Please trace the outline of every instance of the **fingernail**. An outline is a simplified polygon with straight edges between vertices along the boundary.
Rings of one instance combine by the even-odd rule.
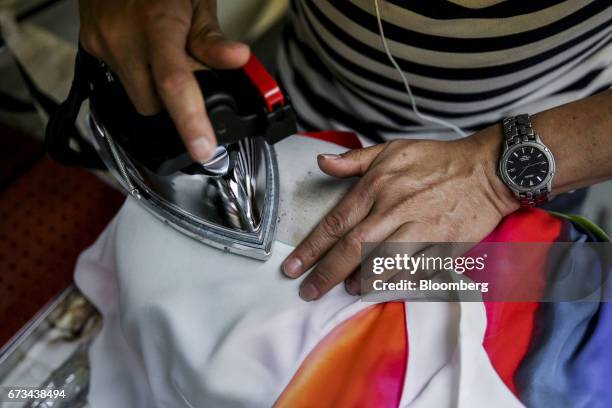
[[[190,151],[192,155],[194,160],[201,162],[206,162],[212,157],[213,153],[213,147],[207,138],[200,137],[191,142],[190,147]]]
[[[301,271],[302,265],[302,261],[298,258],[292,257],[285,260],[282,266],[283,273],[289,277],[297,277]]]
[[[311,283],[309,283],[302,285],[302,286],[299,293],[300,297],[305,301],[309,302],[314,300],[318,297],[319,293],[319,292],[315,285]]]
[[[332,154],[321,154],[320,153],[319,158],[331,160],[336,160],[341,158],[341,156],[340,155]]]
[[[236,49],[241,48],[247,48],[249,47],[245,44],[241,42],[230,40],[224,40],[224,45],[228,47]]]
[[[351,278],[350,278],[345,281],[345,288],[348,294],[353,295],[358,295],[360,290],[360,284],[358,280]]]

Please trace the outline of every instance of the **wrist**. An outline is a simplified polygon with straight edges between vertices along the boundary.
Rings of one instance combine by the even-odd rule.
[[[496,124],[480,131],[469,137],[476,144],[476,148],[479,153],[477,160],[482,167],[482,172],[484,175],[485,188],[489,190],[493,202],[502,216],[508,215],[520,208],[520,203],[515,194],[503,181],[500,176],[498,171],[499,161],[502,153],[504,140],[502,127],[500,124]]]

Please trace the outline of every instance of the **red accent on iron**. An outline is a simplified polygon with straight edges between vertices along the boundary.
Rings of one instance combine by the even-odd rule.
[[[267,108],[269,112],[273,112],[276,105],[285,105],[285,97],[276,81],[269,73],[263,65],[253,53],[251,55],[247,63],[243,68],[244,71],[258,91],[264,100]]]

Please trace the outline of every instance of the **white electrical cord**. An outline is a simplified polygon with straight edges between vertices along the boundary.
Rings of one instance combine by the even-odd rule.
[[[413,111],[414,111],[415,115],[425,121],[441,125],[452,130],[462,137],[468,136],[462,129],[455,125],[442,119],[423,114],[419,111],[409,83],[405,75],[393,56],[390,51],[384,32],[379,4],[378,0],[374,0],[376,14],[379,31],[385,52],[389,60],[398,72],[410,99]]]

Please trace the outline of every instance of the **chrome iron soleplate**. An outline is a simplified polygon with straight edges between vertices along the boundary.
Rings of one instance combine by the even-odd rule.
[[[227,174],[223,177],[198,174],[191,175],[178,172],[168,176],[159,176],[134,163],[95,118],[95,112],[91,111],[89,123],[96,141],[98,152],[113,175],[127,192],[134,197],[155,217],[191,238],[221,250],[265,261],[270,256],[276,228],[279,197],[279,176],[274,148],[262,139],[246,139],[228,148],[233,160]]]

